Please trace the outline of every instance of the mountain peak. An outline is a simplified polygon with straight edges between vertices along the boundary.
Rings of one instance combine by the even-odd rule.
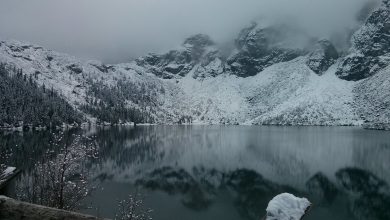
[[[370,14],[365,23],[360,29],[356,31],[352,38],[352,47],[349,55],[343,59],[336,73],[341,79],[357,81],[371,76],[375,74],[380,70],[387,66],[390,60],[390,0],[384,0],[382,6],[377,9]]]
[[[267,67],[276,63],[290,61],[304,54],[305,44],[307,41],[307,36],[303,33],[299,31],[282,24],[270,24],[253,22],[251,25],[241,31],[236,41],[237,52],[227,59],[228,68],[232,74],[242,77],[247,77],[256,75]],[[305,43],[300,43],[304,41]]]
[[[192,71],[198,76],[209,75],[214,76],[222,72],[222,64],[219,58],[219,51],[213,47],[215,44],[208,35],[200,34],[196,34],[186,39],[182,45],[182,47],[176,50],[172,50],[167,53],[158,55],[159,54],[149,54],[148,56],[142,57],[136,60],[137,65],[146,68],[150,72],[161,78],[170,79],[183,77]]]
[[[214,44],[214,43],[208,35],[202,34],[198,34],[191,36],[184,41],[183,46],[187,47],[202,48],[209,46],[215,45]]]

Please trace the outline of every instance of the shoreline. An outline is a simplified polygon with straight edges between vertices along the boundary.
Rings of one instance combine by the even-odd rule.
[[[0,127],[0,132],[22,132],[20,133],[35,131],[57,131],[61,130],[63,131],[75,129],[105,128],[116,127],[131,127],[162,126],[222,126],[231,126],[254,127],[341,127],[339,128],[345,127],[349,127],[360,128],[366,130],[386,131],[390,131],[390,124],[384,124],[386,123],[381,124],[357,125],[320,125],[312,124],[314,125],[306,124],[298,124],[294,125],[288,124],[218,124],[196,123],[170,124],[160,124],[142,123],[134,125],[134,123],[116,124],[98,124],[92,123],[90,124],[85,123],[75,126],[65,125],[67,126],[58,127],[54,129],[45,127],[37,127],[25,129],[22,127]]]

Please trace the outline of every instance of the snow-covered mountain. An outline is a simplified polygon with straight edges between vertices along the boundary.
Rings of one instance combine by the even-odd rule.
[[[105,100],[91,89],[100,86],[121,94],[122,105],[147,115],[142,122],[166,123],[191,122],[211,124],[267,124],[290,125],[363,125],[383,128],[388,127],[390,112],[389,68],[390,60],[390,0],[383,0],[382,4],[368,16],[367,20],[353,35],[351,41],[352,45],[346,56],[341,55],[329,40],[313,39],[304,32],[279,24],[254,23],[240,32],[235,43],[235,48],[228,56],[206,35],[195,35],[185,40],[181,47],[163,54],[150,54],[127,63],[111,65],[107,65],[97,61],[83,61],[71,56],[42,48],[31,44],[8,40],[0,42],[0,62],[22,69],[24,74],[32,75],[38,83],[56,89],[73,106],[84,114],[87,120],[95,121],[98,115],[86,110],[85,106],[98,103],[109,106],[111,99]]]
[[[370,15],[363,26],[353,35],[351,40],[352,46],[347,56],[342,59],[339,67],[336,73],[341,79],[352,80],[357,81],[373,75],[385,67],[389,65],[390,59],[390,0],[383,0],[382,5]]]

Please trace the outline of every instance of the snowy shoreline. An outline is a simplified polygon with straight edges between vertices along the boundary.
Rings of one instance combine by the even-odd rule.
[[[267,124],[260,125],[254,124],[210,124],[204,123],[182,124],[160,124],[142,123],[140,124],[114,124],[112,125],[96,124],[73,126],[60,127],[55,129],[43,127],[38,127],[34,128],[24,129],[21,127],[0,127],[0,132],[20,132],[41,131],[45,131],[52,130],[57,131],[61,130],[63,131],[73,129],[78,129],[87,130],[93,128],[100,128],[121,127],[135,127],[158,126],[200,126],[198,127],[205,126],[227,126],[258,127],[313,127],[344,128],[358,128],[366,130],[386,131],[390,131],[390,125],[385,124],[377,125],[289,125]]]

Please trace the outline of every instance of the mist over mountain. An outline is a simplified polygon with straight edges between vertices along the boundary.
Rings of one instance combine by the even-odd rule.
[[[37,0],[33,1],[23,0],[5,0],[1,2],[0,13],[0,37],[26,41],[44,46],[50,49],[68,53],[84,59],[97,59],[109,63],[116,63],[128,61],[151,52],[163,52],[178,46],[189,36],[200,33],[207,34],[217,43],[229,47],[236,37],[238,32],[253,21],[260,21],[286,25],[290,28],[299,30],[314,38],[328,38],[339,48],[347,48],[348,37],[358,26],[360,20],[366,16],[377,4],[377,0],[239,0],[149,0],[145,1],[133,0],[113,0],[109,1],[101,0],[66,1],[56,0]]]

